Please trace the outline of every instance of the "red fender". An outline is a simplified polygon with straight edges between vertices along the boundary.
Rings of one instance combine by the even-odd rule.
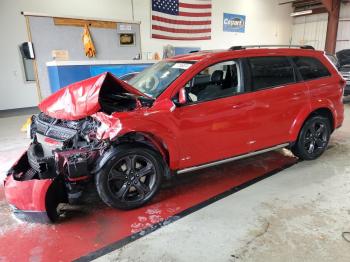
[[[334,129],[339,126],[338,125],[339,119],[337,122],[338,117],[337,112],[334,107],[330,100],[326,99],[321,99],[316,102],[318,103],[313,103],[310,108],[306,107],[303,108],[295,119],[293,123],[289,133],[290,139],[290,141],[296,141],[298,137],[300,131],[303,125],[306,120],[312,113],[312,112],[316,111],[320,109],[328,109],[332,113],[334,121],[333,129]]]
[[[169,165],[170,169],[177,169],[179,158],[179,149],[176,143],[176,137],[179,131],[175,128],[171,128],[177,125],[168,125],[169,121],[177,121],[174,119],[169,119],[169,114],[161,114],[161,111],[167,112],[174,110],[175,106],[171,100],[163,100],[153,106],[153,110],[158,112],[158,114],[154,114],[150,113],[146,110],[136,110],[132,112],[122,113],[119,112],[111,115],[107,115],[103,112],[99,112],[93,115],[93,117],[103,124],[97,129],[97,137],[100,139],[108,139],[112,141],[126,134],[135,132],[145,134],[157,134],[156,138],[152,135],[152,139],[156,141],[156,146],[160,145],[163,149],[165,146],[169,156]],[[130,115],[134,113],[134,117]],[[146,126],[148,130],[144,130]]]
[[[289,140],[292,142],[296,141],[298,137],[300,131],[305,121],[310,114],[310,105],[306,106],[302,109],[294,120],[290,129],[289,134]]]

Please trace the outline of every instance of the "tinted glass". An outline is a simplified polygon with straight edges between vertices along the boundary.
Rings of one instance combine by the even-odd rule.
[[[248,59],[251,71],[251,74],[253,90],[256,90],[283,85],[295,82],[295,77],[294,70],[289,60],[285,57],[255,57]]]
[[[324,77],[329,76],[330,76],[330,74],[327,68],[318,60],[314,58],[310,57],[294,57],[293,60],[297,67],[302,77],[305,81]]]
[[[208,67],[203,70],[192,79],[185,87],[188,99],[191,102],[196,102],[208,100],[212,100],[217,98],[224,97],[243,92],[243,87],[241,83],[240,76],[239,64],[235,61],[226,61],[219,63],[215,64]]]

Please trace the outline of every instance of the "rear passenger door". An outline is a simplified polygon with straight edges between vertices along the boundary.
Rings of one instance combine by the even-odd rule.
[[[253,128],[251,146],[253,151],[262,149],[289,142],[290,132],[296,117],[303,108],[308,108],[308,90],[304,83],[299,81],[293,65],[290,58],[282,56],[271,56],[267,57],[252,57],[247,59],[247,67],[249,68],[250,80],[250,86],[254,96],[254,106],[252,110],[252,124]]]

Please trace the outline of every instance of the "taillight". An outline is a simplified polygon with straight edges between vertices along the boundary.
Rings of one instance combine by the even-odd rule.
[[[346,80],[342,78],[341,77],[340,83],[342,86],[343,88],[346,84]]]
[[[342,93],[341,100],[342,102],[342,98],[344,95],[346,85],[346,81],[342,76],[339,82],[341,89]]]

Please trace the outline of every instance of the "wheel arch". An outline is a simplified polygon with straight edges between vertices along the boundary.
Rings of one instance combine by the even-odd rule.
[[[332,110],[328,107],[322,107],[315,109],[307,114],[305,114],[302,121],[298,120],[299,116],[294,122],[299,124],[294,125],[291,131],[291,141],[296,141],[302,128],[307,120],[314,116],[321,116],[325,117],[330,121],[331,129],[331,134],[335,129],[335,116]]]
[[[132,145],[137,146],[145,147],[153,150],[159,153],[162,157],[164,161],[165,165],[165,177],[169,178],[171,176],[170,165],[170,154],[167,145],[163,141],[156,137],[150,134],[142,132],[130,132],[121,136],[115,141],[111,148],[102,155],[97,161],[95,169],[92,173],[96,173],[104,167],[108,161],[114,157],[120,150],[123,150],[123,147]]]
[[[323,107],[313,111],[308,118],[309,118],[313,116],[322,116],[326,118],[330,121],[331,131],[332,133],[335,129],[335,117],[331,109],[330,109],[326,107]]]
[[[128,132],[117,139],[116,143],[124,144],[125,143],[139,143],[147,146],[160,153],[166,163],[169,165],[170,161],[170,157],[169,150],[167,145],[163,140],[158,137],[146,132]]]

